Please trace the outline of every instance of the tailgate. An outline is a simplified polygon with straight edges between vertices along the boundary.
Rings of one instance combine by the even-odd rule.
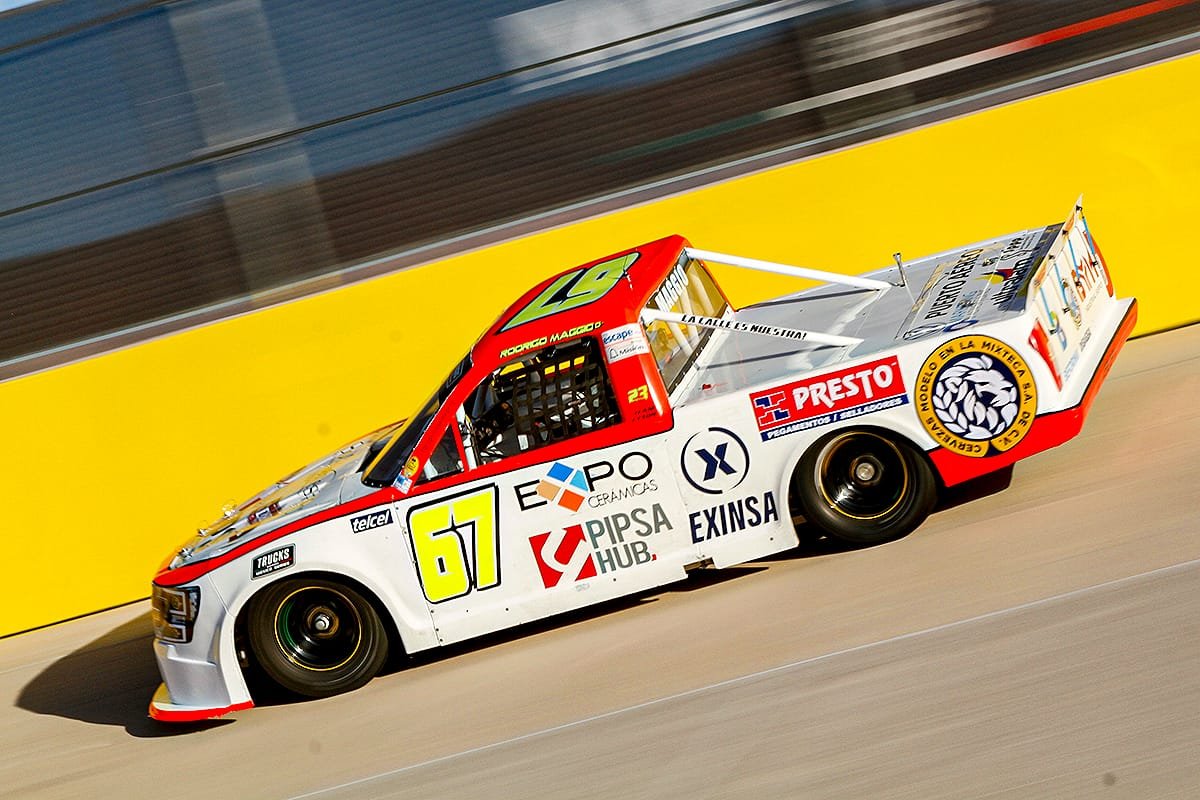
[[[1109,316],[1117,304],[1110,275],[1086,223],[1080,198],[1035,272],[1026,294],[1026,311],[1033,314],[1035,321],[1031,342],[1049,366],[1059,389],[1072,377],[1090,343],[1094,327]]]

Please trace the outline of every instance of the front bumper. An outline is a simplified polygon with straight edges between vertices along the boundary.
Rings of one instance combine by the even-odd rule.
[[[190,643],[172,643],[155,640],[153,645],[158,667],[164,683],[154,695],[149,708],[150,716],[161,721],[182,722],[201,720],[252,707],[253,703],[236,654],[233,632],[234,619],[210,581],[202,580],[198,583],[203,599]]]
[[[254,704],[249,700],[220,707],[209,707],[177,704],[172,701],[166,683],[158,687],[149,705],[149,716],[159,721],[176,723],[200,721],[217,717],[233,712],[252,708]]]

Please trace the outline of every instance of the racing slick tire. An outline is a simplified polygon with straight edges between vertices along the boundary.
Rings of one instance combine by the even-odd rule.
[[[345,585],[323,578],[298,577],[275,582],[253,598],[247,621],[247,635],[254,655],[266,675],[285,689],[307,697],[326,697],[360,688],[374,677],[386,661],[388,650],[387,633],[373,605],[357,591]]]
[[[926,459],[906,441],[877,430],[856,429],[839,431],[820,439],[804,453],[793,476],[793,486],[807,521],[828,536],[852,545],[872,545],[896,539],[912,531],[926,519],[937,499],[937,481]]]

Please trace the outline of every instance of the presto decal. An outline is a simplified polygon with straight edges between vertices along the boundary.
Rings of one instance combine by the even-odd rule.
[[[763,441],[909,403],[897,357],[885,358],[794,382],[750,395],[751,406]]]

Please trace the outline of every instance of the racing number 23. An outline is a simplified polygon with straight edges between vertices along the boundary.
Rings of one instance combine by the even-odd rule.
[[[492,485],[443,498],[431,504],[415,507],[408,513],[408,526],[417,570],[425,596],[431,604],[464,596],[473,590],[484,590],[500,584],[498,512],[496,487]]]

